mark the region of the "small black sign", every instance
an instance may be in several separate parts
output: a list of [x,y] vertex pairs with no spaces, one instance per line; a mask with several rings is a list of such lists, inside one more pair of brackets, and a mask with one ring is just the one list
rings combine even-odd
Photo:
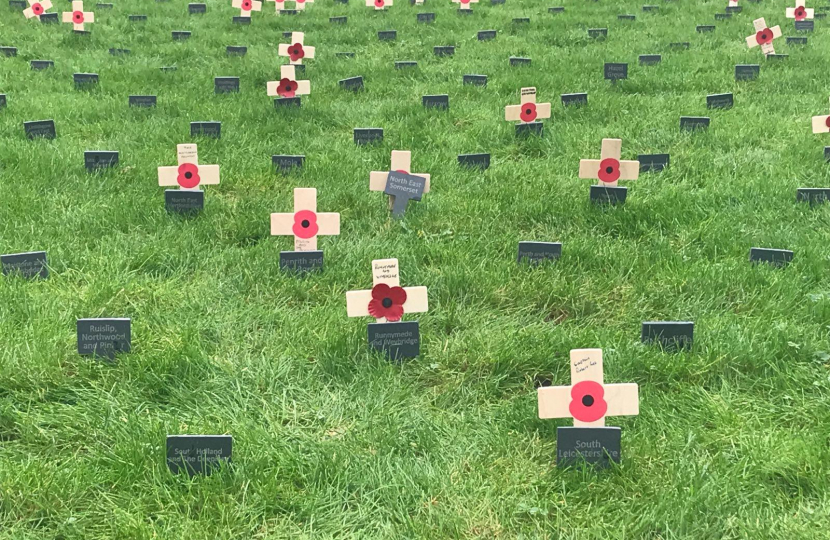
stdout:
[[9,7],[13,9],[23,10],[27,7],[27,3],[23,0],[9,0]]
[[215,87],[215,94],[234,93],[238,93],[240,89],[240,82],[239,77],[215,77],[214,81]]
[[44,24],[53,24],[59,22],[58,17],[58,13],[45,13],[40,16],[40,22]]
[[504,4],[505,2],[505,0],[491,0],[491,5],[495,5]]
[[45,251],[0,255],[0,263],[3,275],[18,275],[26,279],[40,278],[45,279],[49,277],[47,255]]
[[280,256],[279,265],[281,270],[295,272],[304,274],[305,273],[314,272],[323,270],[324,263],[323,250],[317,251],[281,251]]
[[690,47],[690,42],[673,42],[669,44],[670,47],[676,49],[689,49]]
[[111,3],[97,3],[97,6],[95,6],[99,9],[111,9],[113,8],[113,4]]
[[[235,16],[231,19],[233,24],[246,25],[250,25],[252,18],[250,17]],[[279,13],[284,14],[296,14],[296,10],[283,10]]]
[[825,147],[824,150],[824,156],[826,161],[829,162],[830,162],[830,147]]
[[636,16],[632,14],[619,14],[618,16],[618,20],[636,20]]
[[515,18],[511,21],[515,24],[529,24],[530,22],[530,18]]
[[628,63],[604,63],[604,77],[606,80],[610,80],[614,81],[623,79],[627,79]]
[[785,266],[791,262],[793,258],[793,252],[788,250],[778,249],[759,248],[753,247],[750,251],[749,261],[755,263],[768,263],[774,266],[781,267]]
[[545,261],[552,260],[556,260],[561,257],[562,243],[547,242],[519,241],[517,263],[527,262],[533,265],[537,265]]
[[527,66],[531,65],[531,59],[524,57],[509,57],[509,66]]
[[560,96],[563,106],[576,106],[587,105],[588,101],[588,93],[570,93],[568,94],[563,94]]
[[166,73],[169,72],[173,72],[177,71],[177,66],[162,66],[164,67],[160,67],[160,69],[161,71]]
[[783,60],[787,59],[789,55],[787,54],[769,54],[764,57],[768,60]]
[[153,95],[130,95],[129,98],[129,106],[134,107],[155,107],[157,103],[157,96]]
[[726,8],[726,12],[729,13],[741,13],[742,11],[742,6],[727,6]]
[[752,80],[756,79],[759,75],[760,71],[760,65],[757,64],[753,65],[735,65],[735,80]]
[[357,76],[350,78],[339,80],[338,84],[342,89],[354,91],[363,90],[364,86],[363,76]]
[[391,41],[396,40],[397,34],[396,30],[389,30],[385,31],[378,31],[378,39],[381,41]]
[[364,145],[382,142],[384,137],[384,132],[383,128],[354,128],[353,133],[353,139],[355,144],[360,145]]
[[681,116],[680,121],[680,129],[687,131],[703,130],[708,129],[710,122],[710,117],[691,117]]
[[206,13],[207,6],[203,3],[192,3],[188,4],[188,14],[199,14]]
[[143,22],[147,20],[147,15],[129,15],[129,21],[136,22]]
[[532,135],[541,136],[543,135],[543,128],[544,126],[542,122],[532,122],[528,123],[520,123],[515,126],[515,137],[523,137]]
[[597,204],[609,204],[613,205],[625,203],[627,195],[627,187],[617,186],[592,185],[590,188],[590,201]]
[[206,136],[213,137],[218,139],[221,138],[221,122],[211,121],[207,122],[191,122],[190,125],[191,137],[200,136]]
[[395,69],[414,68],[418,66],[417,62],[415,61],[396,61],[395,64]]
[[184,471],[190,476],[201,475],[208,475],[231,462],[233,441],[232,436],[228,435],[168,435],[166,441],[166,459],[168,468],[174,475]]
[[73,30],[73,33],[77,35],[88,36],[92,35],[91,34],[91,31],[77,30]]
[[247,53],[247,46],[226,46],[226,54],[229,56],[245,56]]
[[639,55],[639,65],[655,65],[661,63],[662,59],[662,56],[658,54],[650,54],[646,55]]
[[803,36],[799,36],[795,37],[787,37],[785,42],[789,45],[806,45],[808,42],[808,38]]
[[457,11],[457,14],[462,15],[470,15],[474,12],[473,11],[472,9],[463,9],[459,8]]
[[132,54],[130,49],[118,48],[110,48],[108,53],[112,56],[124,56]]
[[731,19],[732,15],[731,13],[716,13],[715,16],[715,20],[724,20]]
[[93,355],[111,360],[113,360],[118,352],[131,352],[131,319],[127,318],[99,319],[77,319],[76,324],[78,354],[83,355]]
[[802,31],[813,32],[814,28],[814,21],[810,20],[803,20],[801,21],[795,21],[794,25],[796,31]]
[[617,427],[557,427],[557,440],[556,463],[557,467],[568,467],[588,464],[598,468],[608,468],[612,462],[619,463],[621,458],[621,429]]
[[826,202],[830,199],[830,188],[798,188],[797,193],[797,202],[808,202],[811,204],[822,204]]
[[[298,10],[294,9],[284,9],[279,11],[280,16],[281,15],[296,15],[298,14]],[[248,19],[248,23],[242,22],[239,23],[243,24],[250,24],[250,18],[246,18]],[[235,17],[235,19],[240,19],[243,17]]]
[[74,83],[76,88],[93,86],[98,84],[98,74],[92,73],[75,73],[73,76]]
[[594,38],[607,37],[608,32],[607,28],[594,28],[592,29],[588,29],[588,36]]
[[561,13],[565,11],[565,8],[562,6],[557,6],[553,7],[549,7],[548,10],[549,13]]
[[646,5],[642,6],[642,11],[645,12],[655,12],[659,11],[659,6],[655,5]]
[[204,209],[204,191],[198,190],[190,190],[168,189],[165,192],[165,210],[170,213],[187,214],[198,213]]
[[715,25],[698,25],[695,30],[699,33],[713,32],[716,28]]
[[478,154],[462,154],[457,157],[459,165],[470,168],[478,168],[484,170],[488,169],[490,165],[490,153],[480,153]]
[[56,133],[54,120],[44,120],[40,121],[24,122],[24,130],[28,139],[34,139],[40,137],[48,139],[52,139],[56,138]]
[[487,41],[495,39],[497,35],[497,30],[484,30],[477,33],[477,39],[480,41]]
[[455,51],[455,46],[435,46],[433,49],[434,55],[439,57],[448,56],[453,56]]
[[183,41],[188,39],[192,36],[190,31],[174,31],[173,30],[172,35],[173,40],[178,41]]
[[670,154],[651,154],[649,155],[639,155],[638,160],[640,164],[640,172],[659,172],[669,166],[670,160]]
[[725,109],[732,108],[734,104],[733,97],[733,93],[723,93],[721,94],[717,94],[707,95],[706,101],[708,109],[718,108]]
[[119,151],[84,151],[84,163],[87,171],[92,172],[117,166],[119,163]]
[[342,58],[351,58],[355,57],[355,53],[353,52],[337,52],[335,57]]
[[306,65],[304,64],[294,65],[296,72],[301,73],[305,73]]
[[417,22],[422,23],[430,23],[435,21],[435,13],[430,12],[428,13],[418,13],[417,16]]
[[49,68],[54,67],[54,61],[48,60],[30,60],[30,68],[33,70],[44,70]]
[[666,351],[673,351],[681,349],[690,349],[693,344],[694,322],[686,321],[674,321],[670,322],[660,321],[648,321],[642,323],[641,332],[641,343],[659,343]]
[[[827,18],[827,13],[815,13],[814,18],[815,19],[823,19]],[[41,16],[41,20],[42,18],[44,16]]]
[[398,360],[417,357],[420,352],[420,338],[418,321],[412,322],[372,323],[368,324],[368,342],[370,347],[385,354],[389,359]]
[[0,47],[0,54],[1,54],[7,57],[16,57],[17,55],[17,49],[18,48],[14,47],[2,46],[4,47]]
[[467,75],[463,75],[463,84],[468,85],[487,86],[488,79],[486,75],[469,74]]
[[347,16],[338,16],[336,17],[330,17],[328,21],[332,24],[347,24]]
[[302,106],[301,97],[299,96],[288,98],[278,98],[274,100],[274,108],[299,108]]
[[445,95],[426,95],[422,97],[422,103],[425,108],[434,108],[449,109],[449,99],[448,95],[444,94]]
[[272,155],[272,163],[276,168],[279,171],[283,173],[287,173],[296,168],[303,168],[305,155]]
[[0,94],[0,108],[3,108],[7,106],[7,98],[6,94]]
[[424,192],[426,185],[426,178],[395,171],[390,171],[388,174],[384,193],[394,198],[392,208],[392,216],[398,218],[403,216],[407,208],[409,200],[420,201]]

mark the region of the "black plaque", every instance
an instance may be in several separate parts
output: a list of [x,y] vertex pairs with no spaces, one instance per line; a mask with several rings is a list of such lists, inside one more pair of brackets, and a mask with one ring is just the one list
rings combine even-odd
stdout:
[[0,255],[0,263],[3,275],[18,275],[26,279],[32,279],[36,278],[45,279],[49,277],[47,255],[45,251]]
[[130,49],[118,48],[110,48],[109,50],[109,54],[113,56],[124,56],[132,54]]
[[505,0],[491,0],[491,5],[497,5],[504,4],[505,2]]
[[287,173],[296,168],[303,168],[305,156],[303,155],[272,155],[272,163],[278,172]]
[[488,79],[486,75],[469,74],[467,75],[463,75],[463,84],[468,85],[487,86]]
[[548,10],[549,13],[561,13],[565,11],[565,8],[562,6],[557,6],[553,7],[549,7]]
[[9,0],[9,6],[11,9],[20,10],[25,10],[27,6],[27,4],[25,0]]
[[690,42],[673,42],[669,44],[669,46],[674,49],[689,49],[690,47]]
[[830,147],[825,147],[824,150],[824,156],[826,161],[829,162],[830,162]]
[[640,164],[640,172],[659,172],[669,166],[670,160],[670,154],[651,154],[649,155],[639,155],[638,160]]
[[725,109],[732,108],[734,104],[733,95],[732,93],[723,93],[721,94],[717,94],[707,95],[706,100],[708,109],[718,108]]
[[294,32],[288,31],[284,32],[282,33],[284,34],[282,34],[284,38],[291,38],[293,33]]
[[7,98],[6,94],[0,94],[0,108],[5,108],[7,105]]
[[316,251],[304,251],[300,252],[294,251],[281,251],[280,256],[279,265],[281,270],[300,273],[319,272],[323,270],[324,263],[323,250]]
[[589,37],[596,38],[602,38],[607,37],[608,32],[607,28],[591,28],[593,29],[588,29],[588,33]]
[[355,57],[355,53],[353,52],[337,52],[335,57],[342,58],[353,58]]
[[92,172],[117,166],[119,163],[119,151],[84,151],[84,164],[87,171]]
[[531,65],[531,59],[524,57],[509,57],[509,66],[527,66]]
[[134,22],[143,22],[147,21],[147,15],[129,15],[129,21]]
[[204,136],[213,137],[218,139],[221,138],[221,122],[211,121],[206,122],[191,122],[190,125],[191,137],[200,136]]
[[378,39],[381,41],[392,41],[396,40],[397,34],[396,30],[389,30],[385,31],[378,31]]
[[297,64],[299,65],[294,65],[295,69],[298,73],[305,73],[306,65],[304,64]]
[[418,13],[417,16],[417,22],[422,23],[430,23],[435,21],[435,13],[430,12],[428,13]]
[[823,19],[827,18],[827,13],[815,13],[814,18],[815,19]]
[[708,129],[710,122],[710,117],[693,117],[681,116],[680,121],[680,127],[681,131],[688,131],[703,130]]
[[204,209],[204,191],[200,190],[189,190],[169,189],[165,191],[165,208],[168,213],[189,214],[198,213]]
[[642,323],[641,332],[641,342],[646,343],[659,343],[666,351],[675,351],[681,349],[689,349],[693,346],[694,322],[688,321],[647,321]]
[[604,77],[606,80],[610,80],[614,81],[618,80],[627,79],[628,63],[604,63]]
[[214,81],[215,89],[215,94],[234,93],[238,93],[240,89],[240,81],[239,77],[215,77]]
[[[251,25],[251,17],[234,16],[232,19],[232,24],[247,25]],[[284,15],[285,14],[296,14],[296,10],[282,10],[280,13]]]
[[120,352],[131,352],[131,320],[127,318],[95,318],[93,319],[78,319],[76,323],[78,354],[83,355],[93,355],[111,360]]
[[44,24],[55,24],[59,22],[58,13],[45,13],[40,16],[40,22]]
[[609,204],[613,205],[625,203],[627,196],[627,187],[617,186],[592,185],[590,188],[590,201],[597,204]]
[[360,145],[375,144],[373,143],[383,142],[384,134],[383,128],[354,128],[353,133],[353,139],[355,144]]
[[418,66],[417,62],[415,61],[396,61],[395,64],[395,69],[414,68]]
[[129,98],[129,106],[134,107],[155,107],[157,103],[157,96],[153,95],[130,95]]
[[403,216],[410,200],[420,201],[424,192],[426,185],[426,178],[395,171],[390,171],[388,174],[384,193],[393,198],[392,213],[393,217],[399,218]]
[[7,57],[16,57],[18,51],[16,47],[2,46],[4,47],[0,47],[0,54],[1,54]]
[[479,153],[477,154],[462,154],[457,157],[459,165],[470,168],[478,168],[482,170],[488,169],[490,165],[490,153]]
[[803,36],[798,36],[794,37],[787,37],[785,42],[789,45],[806,45],[808,42],[808,38]]
[[178,71],[177,70],[177,66],[162,66],[164,67],[160,67],[160,70],[165,73]]
[[497,35],[497,30],[484,30],[477,33],[477,39],[480,41],[487,41],[495,39]]
[[586,464],[598,468],[608,468],[612,463],[619,463],[621,458],[621,429],[617,427],[557,427],[557,444],[556,463],[557,467],[568,467]]
[[732,15],[731,13],[716,13],[715,15],[715,19],[716,21],[720,20],[724,20],[731,19]]
[[655,5],[646,5],[642,6],[642,11],[645,12],[655,12],[659,11],[659,6]]
[[530,18],[515,18],[511,21],[515,24],[529,24],[530,22]]
[[729,13],[741,13],[742,11],[742,6],[727,6],[726,8],[726,12]]
[[658,54],[649,54],[645,55],[639,55],[639,65],[655,65],[661,63],[662,59],[662,56]]
[[532,265],[537,265],[545,261],[555,261],[561,257],[562,243],[552,242],[520,241],[518,245],[518,253],[517,262],[521,263],[526,262]]
[[775,60],[782,61],[780,60],[785,60],[790,56],[787,54],[770,54],[765,56],[766,61],[767,60]]
[[715,25],[700,25],[696,26],[696,28],[697,33],[703,33],[712,32],[716,29]]
[[173,40],[178,41],[183,41],[188,39],[192,36],[190,31],[172,31],[172,36]]
[[48,139],[52,139],[56,138],[56,133],[54,120],[44,120],[38,121],[24,122],[24,130],[28,139],[34,139],[39,137]]
[[830,188],[798,188],[797,193],[797,202],[808,202],[811,204],[822,204],[826,202],[830,199]]
[[528,123],[520,123],[515,126],[515,137],[523,137],[532,135],[541,136],[543,135],[543,128],[544,126],[542,122],[532,122]]
[[749,261],[755,263],[768,263],[779,268],[785,266],[791,262],[793,258],[793,252],[788,250],[761,248],[753,247],[750,251]]
[[398,360],[417,357],[420,352],[420,338],[418,321],[412,322],[372,323],[368,324],[368,342],[370,347],[385,354],[389,359]]
[[587,105],[588,101],[588,93],[570,93],[568,94],[563,94],[560,96],[563,106],[578,106]]
[[735,66],[735,80],[752,80],[756,79],[759,75],[760,71],[760,65],[756,64],[752,65],[739,65],[741,64]]
[[247,53],[247,46],[226,46],[226,54],[229,56],[245,56]]
[[285,98],[278,98],[274,100],[274,108],[299,108],[302,106],[301,97],[296,95],[295,97]]
[[422,103],[424,107],[428,109],[432,108],[449,109],[449,99],[448,95],[444,94],[445,95],[426,95],[422,97]]
[[74,83],[76,88],[88,88],[94,86],[98,84],[98,74],[92,73],[75,73],[73,76]]
[[620,20],[632,20],[630,21],[636,20],[636,16],[632,14],[620,14],[617,16],[619,21]]
[[347,16],[338,16],[336,17],[330,17],[328,21],[332,24],[347,24]]
[[432,49],[435,56],[443,57],[444,56],[453,56],[455,51],[455,46],[436,46]]
[[813,32],[814,30],[814,21],[810,20],[803,20],[801,21],[795,21],[794,26],[796,31],[800,31]]
[[113,8],[113,4],[111,3],[97,3],[97,8],[100,9],[111,9]]
[[50,60],[30,60],[30,69],[38,71],[40,70],[44,70],[49,68],[54,67],[54,61]]
[[207,5],[203,3],[192,3],[188,4],[188,14],[201,14],[206,13]]
[[232,436],[228,435],[168,435],[166,441],[166,457],[167,465],[172,474],[178,474],[183,471],[190,476],[203,475],[207,476],[231,462],[233,442]]
[[339,86],[343,89],[353,91],[358,91],[364,89],[364,82],[362,76],[353,77],[344,79],[338,81]]

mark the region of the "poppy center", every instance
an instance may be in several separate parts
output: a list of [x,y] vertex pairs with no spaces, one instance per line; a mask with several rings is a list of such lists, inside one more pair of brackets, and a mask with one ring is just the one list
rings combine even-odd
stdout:
[[529,109],[526,109],[526,114],[528,114],[528,115],[532,113],[532,109],[531,108],[527,108]]
[[594,404],[594,400],[593,396],[589,395],[585,395],[582,399],[582,404],[587,407],[589,407],[593,405]]
[[75,11],[73,15],[74,21],[78,23],[83,22],[84,18],[83,13],[79,11]]
[[192,173],[190,172],[186,172],[184,175],[187,180],[188,178],[188,180],[192,178]]
[[40,14],[43,12],[43,8],[42,7],[39,3],[36,3],[32,5],[32,9],[35,14]]
[[301,225],[303,228],[307,228],[311,225],[310,224],[309,220],[302,220]]
[[610,167],[610,166],[606,168],[606,172],[609,174],[613,173],[613,167]]
[[387,297],[382,300],[382,303],[383,307],[388,309],[389,308],[393,305],[393,303],[392,299]]

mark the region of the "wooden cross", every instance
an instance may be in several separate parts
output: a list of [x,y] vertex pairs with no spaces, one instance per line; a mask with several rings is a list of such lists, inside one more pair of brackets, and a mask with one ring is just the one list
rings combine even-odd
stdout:
[[812,117],[812,129],[813,133],[826,133],[830,132],[830,115],[825,115],[821,116],[816,116]]
[[773,40],[782,36],[780,26],[776,26],[770,29],[766,25],[765,18],[760,18],[753,21],[756,34],[747,37],[746,41],[749,48],[753,48],[760,45],[764,55],[775,54]]
[[[430,175],[425,173],[414,173],[410,172],[411,166],[411,152],[394,150],[391,154],[391,166],[390,171],[394,171],[425,178],[425,184],[424,193],[429,192],[430,182]],[[370,174],[370,191],[385,191],[389,172],[372,171]]]
[[84,23],[94,23],[94,13],[90,12],[84,12],[83,1],[81,0],[74,0],[72,3],[72,12],[62,12],[62,21],[65,23],[73,23],[73,27],[75,31],[84,31]]
[[728,0],[728,7],[737,7],[738,5],[738,0]]
[[468,10],[471,9],[471,3],[478,3],[479,0],[452,0],[453,3],[460,3],[460,9],[464,10]]
[[158,167],[159,186],[178,186],[183,190],[198,190],[199,185],[215,185],[220,184],[219,165],[198,165],[197,144],[178,144],[177,148],[178,166]]
[[340,235],[340,213],[317,213],[317,190],[313,188],[294,188],[294,213],[271,213],[271,235],[278,235],[282,236],[293,235],[295,239],[295,251],[317,251],[317,235]]
[[523,124],[533,122],[538,119],[545,119],[550,118],[551,112],[551,103],[536,103],[536,87],[521,88],[521,98],[520,105],[509,105],[505,107],[505,120],[510,121],[518,121]]
[[289,63],[293,65],[302,64],[303,58],[314,59],[315,48],[313,47],[303,45],[304,37],[304,33],[298,32],[293,32],[291,36],[292,44],[279,44],[278,51],[279,56],[289,57]]
[[372,260],[373,282],[372,290],[350,291],[346,292],[347,304],[347,312],[349,317],[361,317],[370,316],[375,317],[378,323],[399,321],[404,313],[412,313],[427,312],[428,306],[427,287],[400,287],[398,259]]
[[260,12],[262,7],[262,2],[257,0],[232,0],[232,7],[235,8],[240,9],[240,16],[246,18],[250,18],[252,11]]
[[814,9],[805,7],[805,0],[795,0],[795,8],[786,8],[786,17],[798,21],[814,19]]
[[637,383],[611,384],[604,384],[602,353],[602,349],[575,349],[570,351],[571,375],[571,386],[540,387],[537,392],[539,419],[574,418],[573,426],[603,427],[607,416],[630,416],[639,414],[639,402],[638,387]]
[[40,16],[53,7],[50,0],[27,0],[30,6],[24,10],[24,16],[28,19],[35,17],[40,21]]
[[366,0],[366,7],[373,7],[377,10],[383,10],[387,6],[393,6],[393,0]]
[[281,81],[267,81],[267,96],[277,96],[287,98],[310,94],[310,81],[306,80],[296,81],[296,70],[294,65],[282,65],[280,68]]
[[636,180],[639,175],[639,161],[620,161],[622,139],[602,139],[601,156],[600,160],[584,159],[579,162],[579,178],[597,179],[602,186],[614,187],[618,185],[618,180]]
[[[265,0],[268,1],[275,2],[276,13],[280,13],[284,9],[286,9],[285,3],[292,0]],[[295,0],[295,10],[301,11],[305,9],[307,3],[313,3],[314,0]]]

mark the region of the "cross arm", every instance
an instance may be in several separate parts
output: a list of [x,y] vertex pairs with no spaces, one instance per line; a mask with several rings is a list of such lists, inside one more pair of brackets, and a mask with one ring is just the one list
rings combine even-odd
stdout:
[[830,115],[825,115],[821,116],[816,116],[812,117],[812,133],[826,133],[830,132],[830,126],[828,126],[828,122],[830,122]]

